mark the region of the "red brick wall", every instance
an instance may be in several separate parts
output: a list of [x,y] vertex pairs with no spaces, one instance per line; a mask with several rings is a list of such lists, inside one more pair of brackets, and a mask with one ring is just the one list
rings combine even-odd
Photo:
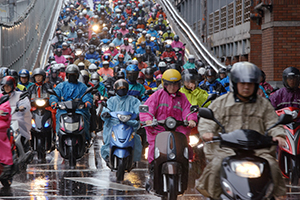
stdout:
[[[262,35],[260,34],[251,34],[250,37],[250,52],[248,56],[248,60],[256,65],[260,68],[262,67],[262,56],[261,58],[262,50]],[[250,30],[256,30],[260,31],[261,30],[261,26],[256,23],[256,21],[252,20],[250,20]],[[254,13],[254,6],[252,6],[251,9],[251,13]]]
[[273,28],[271,28],[263,30],[262,37],[262,57],[263,55],[262,64],[262,70],[265,72],[267,80],[274,80],[274,72],[273,68],[274,64],[273,53],[273,36],[274,38],[273,32]]

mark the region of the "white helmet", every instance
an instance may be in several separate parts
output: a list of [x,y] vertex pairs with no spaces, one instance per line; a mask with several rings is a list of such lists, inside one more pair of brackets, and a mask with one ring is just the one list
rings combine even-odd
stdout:
[[206,70],[204,70],[206,69],[202,67],[198,70],[198,74],[203,75],[204,75]]
[[188,59],[195,59],[195,56],[191,54],[191,55],[188,56]]
[[85,15],[87,14],[87,10],[83,10],[82,12],[84,16]]
[[165,62],[159,62],[158,67],[166,67],[167,66]]
[[92,73],[96,71],[97,71],[98,67],[94,64],[91,64],[88,68],[89,72]]

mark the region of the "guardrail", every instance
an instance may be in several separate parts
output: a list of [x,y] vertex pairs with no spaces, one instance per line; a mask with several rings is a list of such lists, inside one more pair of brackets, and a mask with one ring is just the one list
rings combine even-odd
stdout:
[[24,13],[24,14],[15,21],[11,23],[0,23],[0,47],[1,45],[0,54],[1,58],[0,61],[0,65],[4,67],[12,68],[16,70],[19,70],[24,67],[29,70],[31,70],[39,65],[38,61],[41,56],[41,49],[50,35],[49,24],[54,19],[53,17],[62,2],[61,0],[33,0]]
[[221,68],[226,68],[226,66],[224,65],[216,58],[210,53],[198,38],[193,31],[185,21],[178,13],[178,11],[177,11],[169,0],[157,0],[164,9],[165,12],[168,18],[170,24],[172,28],[176,33],[178,35],[180,35],[180,39],[187,43],[187,46],[186,46],[188,50],[193,52],[200,57],[203,62],[211,66],[217,71]]

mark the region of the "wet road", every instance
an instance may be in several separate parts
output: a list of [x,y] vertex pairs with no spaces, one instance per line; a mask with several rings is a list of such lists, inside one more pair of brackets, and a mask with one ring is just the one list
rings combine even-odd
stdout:
[[[146,192],[144,187],[147,173],[147,163],[145,159],[138,163],[136,168],[129,173],[125,173],[125,177],[123,182],[117,183],[115,172],[112,172],[106,165],[104,161],[100,156],[99,151],[102,142],[98,136],[94,144],[90,149],[88,153],[78,161],[76,169],[70,170],[68,166],[68,162],[61,158],[58,151],[54,151],[47,155],[47,161],[43,164],[38,163],[35,155],[34,159],[31,164],[27,165],[27,169],[14,176],[13,182],[10,189],[4,188],[0,188],[0,198],[3,199],[100,199],[111,200],[116,199],[120,200],[135,199],[161,199]],[[200,194],[193,189],[189,189],[184,196],[178,199],[203,199]]]
[[[54,151],[47,155],[47,161],[43,164],[38,163],[35,156],[33,160],[27,167],[26,172],[25,170],[15,176],[11,188],[0,188],[0,199],[35,199],[39,200],[54,199],[94,199],[117,200],[141,199],[145,200],[160,199],[152,194],[147,193],[144,187],[147,174],[147,163],[145,159],[138,163],[136,168],[129,173],[125,173],[125,177],[123,182],[117,182],[115,172],[112,172],[106,165],[103,159],[100,157],[99,150],[102,143],[100,136],[97,136],[94,145],[90,148],[89,153],[85,154],[83,158],[78,161],[76,169],[70,170],[68,162],[61,158],[58,151]],[[194,188],[194,180],[192,177],[197,178],[192,175],[189,180],[189,187],[183,196],[181,196],[177,199],[192,200],[197,199],[201,200],[204,199]],[[288,194],[286,198],[281,198],[291,200],[300,199],[300,187],[291,187],[287,185]]]

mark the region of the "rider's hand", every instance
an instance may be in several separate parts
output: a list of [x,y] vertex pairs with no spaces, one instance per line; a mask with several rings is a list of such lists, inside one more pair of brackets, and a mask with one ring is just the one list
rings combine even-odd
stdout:
[[205,142],[212,141],[214,135],[212,134],[214,133],[204,133],[202,136],[203,141]]
[[57,103],[55,102],[54,101],[51,105],[52,108],[55,109],[57,108]]
[[152,124],[152,120],[147,120],[149,121],[145,121],[146,125],[151,125]]
[[99,101],[100,99],[99,95],[93,95],[93,97],[95,101]]
[[110,118],[111,116],[108,112],[104,112],[101,116],[104,118]]
[[24,111],[25,109],[25,107],[24,106],[20,106],[19,109],[19,111]]
[[273,141],[277,141],[278,142],[278,146],[281,147],[286,147],[286,140],[284,138],[280,137],[273,137]]
[[197,127],[196,126],[196,122],[192,120],[188,121],[189,126],[188,124],[188,126],[191,128]]

